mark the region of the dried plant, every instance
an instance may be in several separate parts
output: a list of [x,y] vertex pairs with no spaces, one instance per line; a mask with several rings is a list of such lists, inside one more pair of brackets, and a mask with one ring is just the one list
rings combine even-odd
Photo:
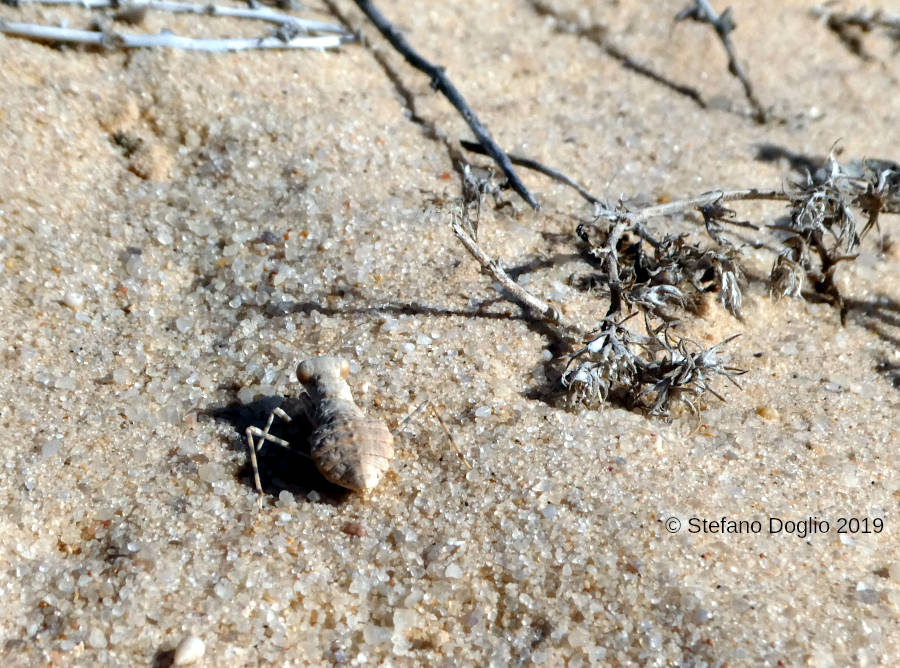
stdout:
[[[816,291],[829,297],[834,305],[840,309],[842,322],[846,315],[842,297],[834,281],[835,269],[839,262],[855,259],[854,253],[863,239],[873,228],[878,229],[879,216],[884,212],[893,212],[900,201],[900,170],[896,164],[885,161],[869,160],[842,166],[831,153],[824,169],[790,185],[787,193],[790,199],[791,211],[786,225],[780,227],[790,234],[784,241],[785,248],[775,260],[770,277],[770,291],[777,296],[799,296],[805,273]],[[865,224],[859,229],[853,209],[858,210],[866,216]]]
[[653,328],[649,314],[644,311],[646,334],[640,334],[623,326],[630,316],[621,321],[604,319],[602,326],[584,346],[570,357],[562,382],[573,394],[576,400],[588,402],[598,400],[605,401],[614,393],[628,406],[642,408],[652,415],[667,416],[674,400],[684,402],[695,414],[698,410],[692,400],[707,392],[718,398],[723,399],[709,384],[716,375],[724,377],[740,388],[734,377],[746,372],[726,365],[719,357],[718,350],[737,336],[733,336],[710,348],[704,348],[690,339],[673,337],[666,322]]
[[[724,308],[740,320],[745,282],[738,230],[772,234],[777,247],[769,279],[769,292],[774,298],[801,297],[806,286],[835,305],[844,317],[844,303],[835,283],[835,269],[840,262],[854,259],[856,249],[878,222],[880,214],[900,212],[900,168],[893,162],[872,160],[842,165],[831,155],[824,168],[790,183],[784,191],[740,190],[711,192],[691,199],[632,210],[621,201],[611,207],[587,193],[586,199],[596,205],[594,219],[575,228],[583,256],[596,267],[591,274],[573,276],[571,282],[610,301],[595,331],[581,335],[569,322],[564,329],[576,342],[561,378],[574,400],[594,403],[613,400],[655,415],[667,415],[675,402],[697,411],[697,399],[706,394],[722,399],[712,383],[719,376],[737,385],[735,377],[745,372],[725,362],[723,348],[736,337],[732,336],[709,349],[676,334],[676,325],[687,313],[700,313],[706,294],[715,294]],[[470,235],[460,236],[459,223],[453,223],[458,237],[496,280],[500,280],[512,298],[549,323],[560,325],[560,314],[540,298],[517,285],[502,269],[498,261],[483,254]],[[784,201],[790,212],[780,224],[764,226],[741,220],[725,202],[762,199]],[[701,216],[706,235],[669,232],[658,239],[647,223],[652,219],[669,217],[694,210]],[[575,183],[538,163],[511,156],[517,162],[538,169],[563,183]],[[488,187],[473,182],[469,189],[482,198]],[[464,216],[474,209],[465,203]]]

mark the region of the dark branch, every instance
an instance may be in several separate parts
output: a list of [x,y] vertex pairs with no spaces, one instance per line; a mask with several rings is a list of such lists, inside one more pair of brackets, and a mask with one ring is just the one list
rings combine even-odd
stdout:
[[539,202],[519,178],[508,156],[495,142],[462,95],[445,74],[444,69],[431,63],[416,52],[397,29],[393,25],[369,0],[355,0],[356,4],[366,15],[395,49],[405,58],[408,63],[430,77],[432,87],[442,93],[460,113],[488,154],[498,165],[508,180],[512,188],[534,209],[539,209]]

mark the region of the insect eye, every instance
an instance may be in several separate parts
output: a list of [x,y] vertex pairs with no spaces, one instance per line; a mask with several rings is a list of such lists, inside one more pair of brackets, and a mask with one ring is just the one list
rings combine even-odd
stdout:
[[340,362],[340,372],[341,378],[348,378],[350,371],[350,367],[348,361],[342,359]]
[[298,379],[301,383],[305,383],[310,380],[312,375],[312,371],[308,360],[304,360],[298,365],[296,373]]

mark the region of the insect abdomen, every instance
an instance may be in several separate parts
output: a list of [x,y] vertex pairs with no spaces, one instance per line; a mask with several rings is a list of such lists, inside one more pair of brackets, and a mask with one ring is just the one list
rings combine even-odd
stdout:
[[322,404],[317,412],[317,424],[312,436],[311,457],[323,476],[342,487],[365,492],[374,488],[389,467],[394,454],[392,434],[382,422],[366,417],[354,403],[332,398]]

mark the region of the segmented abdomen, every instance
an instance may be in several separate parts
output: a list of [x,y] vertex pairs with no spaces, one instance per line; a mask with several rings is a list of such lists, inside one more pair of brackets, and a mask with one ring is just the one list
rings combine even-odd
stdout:
[[323,476],[342,487],[365,492],[375,488],[394,457],[393,436],[384,423],[367,417],[354,403],[338,399],[330,399],[322,402],[316,411],[316,427],[312,435],[311,457]]

